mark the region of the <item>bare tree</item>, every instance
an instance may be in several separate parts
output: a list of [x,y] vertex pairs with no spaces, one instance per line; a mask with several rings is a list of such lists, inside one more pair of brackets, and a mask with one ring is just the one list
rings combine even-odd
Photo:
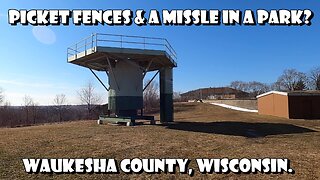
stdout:
[[11,105],[10,101],[6,101],[3,106],[6,107],[11,107]]
[[65,109],[65,105],[67,101],[66,99],[66,95],[64,94],[57,94],[54,99],[53,102],[53,103],[55,106],[55,108],[58,112],[59,116],[59,120],[62,121],[63,117],[63,113]]
[[320,90],[320,67],[315,67],[317,68],[312,69],[309,74],[309,76],[310,88],[316,90]]
[[230,87],[234,89],[247,92],[248,90],[248,83],[243,81],[232,81],[229,86]]
[[0,107],[0,126],[8,126],[10,123],[10,127],[11,126],[13,122],[12,121],[12,117],[11,106],[9,101],[7,101],[3,103],[2,107]]
[[[25,95],[23,99],[24,105],[23,109],[24,109],[26,117],[26,122],[25,122],[26,124],[29,123],[30,119],[31,116],[35,107],[34,108],[35,104],[33,100],[29,95]],[[35,117],[33,113],[34,120],[35,122]]]
[[33,124],[34,124],[38,123],[36,121],[38,114],[38,103],[36,103],[34,102],[31,107],[32,114]]
[[262,94],[266,92],[270,89],[268,85],[260,82],[254,81],[253,81],[246,83],[248,84],[247,91],[248,92],[249,92],[252,97],[256,97],[257,95]]
[[296,83],[295,90],[300,91],[307,89],[306,88],[306,83],[302,80],[300,80]]
[[281,86],[281,83],[277,81],[273,83],[270,85],[270,90],[281,91],[283,90]]
[[101,96],[100,96],[96,93],[95,92],[95,88],[92,82],[90,81],[79,91],[78,92],[79,97],[81,101],[81,102],[87,106],[88,114],[88,118],[91,118],[92,112],[95,107],[101,102]]
[[[158,91],[159,91],[158,87],[158,83],[156,81],[152,81],[144,91],[143,94],[144,103],[144,107],[148,110],[149,109],[151,109],[155,107],[159,104],[159,95]],[[150,80],[147,80],[145,83],[145,87],[147,84]]]
[[0,88],[0,104],[2,104],[4,100],[3,90],[4,89]]
[[281,88],[281,89],[289,91],[301,90],[301,82],[303,82],[305,84],[307,82],[307,78],[305,74],[305,73],[300,72],[295,69],[287,69],[285,70],[284,70],[283,74],[279,77],[277,82],[280,84]]
[[183,93],[179,92],[173,92],[173,100],[177,102],[181,101],[181,94]]
[[270,88],[269,87],[267,84],[255,81],[246,82],[242,81],[234,81],[230,83],[229,87],[233,88],[237,90],[246,92],[250,93],[250,96],[255,97],[258,95],[266,92],[269,91]]

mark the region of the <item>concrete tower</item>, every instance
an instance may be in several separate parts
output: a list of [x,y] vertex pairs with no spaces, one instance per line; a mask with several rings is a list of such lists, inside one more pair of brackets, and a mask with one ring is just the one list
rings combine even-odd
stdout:
[[147,72],[158,71],[152,79],[158,74],[160,78],[160,120],[162,123],[173,122],[173,68],[177,66],[176,61],[176,54],[174,50],[167,40],[162,38],[155,38],[135,36],[130,36],[107,34],[94,34],[89,37],[68,48],[68,62],[89,68],[98,80],[106,87],[102,81],[98,77],[93,70],[106,72],[109,79],[109,88],[105,88],[109,91],[108,109],[115,115],[100,116],[100,121],[117,122],[128,122],[130,125],[134,123],[136,119],[145,119],[153,121],[154,117],[148,116],[138,115],[138,110],[143,109],[143,90],[147,87],[143,87],[143,80]]

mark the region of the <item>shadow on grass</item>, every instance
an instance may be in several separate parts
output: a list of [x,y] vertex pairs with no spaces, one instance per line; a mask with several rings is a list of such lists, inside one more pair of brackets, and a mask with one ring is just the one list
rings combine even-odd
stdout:
[[207,123],[203,122],[176,122],[172,124],[167,125],[167,128],[172,129],[186,131],[218,134],[236,136],[241,136],[249,138],[253,138],[264,137],[269,135],[273,135],[290,134],[298,133],[317,132],[310,129],[289,124],[277,123],[254,123],[238,122],[225,121],[221,122],[211,122]]
[[183,103],[185,104],[174,105],[174,111],[175,113],[180,112],[190,111],[195,109],[196,108],[196,104],[191,104]]
[[[196,104],[189,104],[186,103],[182,104],[174,104],[174,111],[175,113],[179,112],[183,112],[187,111],[186,112],[194,110],[196,108]],[[160,107],[153,107],[155,108],[151,108],[144,111],[144,113],[145,115],[160,114]]]

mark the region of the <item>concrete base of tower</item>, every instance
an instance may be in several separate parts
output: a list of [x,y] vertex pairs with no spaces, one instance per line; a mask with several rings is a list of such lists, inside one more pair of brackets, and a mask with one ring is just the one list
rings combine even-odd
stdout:
[[173,122],[174,118],[173,117],[173,71],[172,67],[167,67],[160,70],[160,122],[162,123],[166,123]]
[[103,115],[101,116],[100,116],[98,121],[96,122],[99,124],[109,124],[107,123],[116,124],[123,124],[127,126],[135,126],[136,124],[136,120],[141,120],[150,121],[151,126],[152,125],[156,124],[155,121],[154,116],[136,116],[128,117],[110,116]]

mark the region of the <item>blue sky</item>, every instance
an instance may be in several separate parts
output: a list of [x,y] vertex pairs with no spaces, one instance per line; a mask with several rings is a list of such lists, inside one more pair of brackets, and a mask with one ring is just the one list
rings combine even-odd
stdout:
[[[320,2],[316,0],[312,1],[254,1],[239,1],[235,0],[219,1],[136,1],[129,0],[125,1],[78,1],[65,1],[61,0],[51,1],[16,1],[1,1],[0,14],[0,27],[1,31],[0,50],[0,85],[5,91],[6,99],[14,105],[21,105],[24,95],[30,95],[37,102],[42,105],[51,104],[55,95],[61,93],[66,94],[70,104],[80,103],[76,93],[87,81],[92,80],[96,83],[98,93],[103,94],[104,102],[107,102],[107,94],[93,76],[89,70],[66,62],[66,51],[67,47],[84,37],[96,32],[101,33],[107,33],[161,37],[167,38],[178,53],[178,67],[174,71],[174,90],[183,92],[202,87],[226,86],[233,80],[250,81],[254,80],[269,83],[274,82],[285,68],[294,68],[306,72],[312,68],[320,65],[319,60],[320,50],[319,46],[320,34],[318,14],[320,7]],[[32,26],[9,26],[7,19],[8,9],[130,9],[134,11],[139,8],[148,11],[152,9],[160,10],[165,9],[239,9],[243,11],[247,9],[255,10],[260,9],[309,9],[313,11],[314,15],[311,26],[239,26],[227,26],[223,25],[217,26],[138,26],[134,24],[130,26],[57,26],[48,26],[51,33],[49,37],[45,35],[45,42],[41,42],[41,38],[34,35],[37,30]],[[107,84],[107,79],[103,73],[99,75]]]

